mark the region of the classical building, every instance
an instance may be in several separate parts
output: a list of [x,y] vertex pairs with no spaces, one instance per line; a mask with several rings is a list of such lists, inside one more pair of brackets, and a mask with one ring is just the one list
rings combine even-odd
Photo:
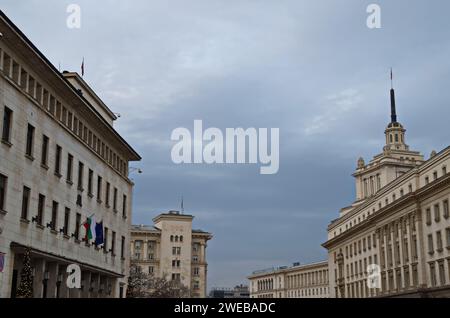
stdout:
[[[60,73],[11,21],[0,11],[0,131],[0,256],[4,262],[4,268],[0,275],[0,297],[15,297],[20,282],[24,250],[30,251],[33,280],[33,297],[119,297],[125,295],[129,263],[129,233],[133,184],[128,177],[128,162],[140,160],[139,156],[113,128],[113,121],[117,118],[77,73]],[[102,244],[95,245],[91,240],[83,240],[85,233],[83,225],[89,217],[98,221],[103,233]],[[81,288],[68,288],[66,281],[68,274],[66,270],[69,264],[79,265],[81,272]]]
[[250,298],[329,298],[328,261],[303,265],[295,262],[292,267],[282,267],[256,271],[248,278],[250,282]]
[[169,279],[182,281],[180,282],[191,290],[191,297],[206,297],[207,279],[207,272],[206,249],[208,240],[212,239],[212,235],[207,232],[192,229],[193,216],[184,214],[177,211],[171,211],[159,215],[153,219],[154,226],[135,225],[131,228],[131,254],[132,262],[140,267],[144,272]]
[[212,288],[209,294],[210,299],[211,298],[234,298],[232,299],[241,298],[249,298],[250,296],[249,287],[241,284],[242,285],[238,285],[233,288]]
[[449,210],[450,188],[450,146],[439,153],[434,152],[426,162],[419,152],[411,151],[406,143],[404,127],[397,120],[394,90],[391,88],[391,120],[385,131],[386,144],[381,154],[377,155],[367,164],[360,157],[354,175],[356,183],[356,200],[351,206],[341,209],[339,217],[328,226],[328,240],[323,245],[329,252],[330,292],[332,297],[395,297],[450,296],[450,225]]

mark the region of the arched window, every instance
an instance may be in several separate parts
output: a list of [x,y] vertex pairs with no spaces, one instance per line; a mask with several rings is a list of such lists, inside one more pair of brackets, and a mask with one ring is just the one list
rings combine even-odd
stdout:
[[398,142],[399,141],[398,134],[395,134],[395,141]]
[[181,234],[180,238],[180,242],[183,242],[183,236]]
[[389,136],[390,136],[390,142],[392,143],[393,142],[393,138],[391,133]]
[[178,236],[175,236],[175,242],[178,242]]
[[170,237],[170,241],[173,242],[174,238],[174,236],[172,234]]

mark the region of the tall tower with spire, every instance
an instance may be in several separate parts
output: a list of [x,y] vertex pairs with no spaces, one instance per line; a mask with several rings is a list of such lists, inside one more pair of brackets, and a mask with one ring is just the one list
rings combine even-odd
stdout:
[[406,143],[405,138],[406,130],[398,120],[397,115],[395,92],[392,79],[392,69],[391,71],[391,88],[390,93],[391,119],[385,130],[385,145],[383,148],[383,152],[373,157],[373,158],[367,165],[362,157],[358,159],[356,170],[353,175],[356,183],[356,200],[351,206],[341,210],[341,216],[347,213],[357,206],[373,196],[382,188],[411,169],[423,163],[425,158],[417,151],[411,151]]

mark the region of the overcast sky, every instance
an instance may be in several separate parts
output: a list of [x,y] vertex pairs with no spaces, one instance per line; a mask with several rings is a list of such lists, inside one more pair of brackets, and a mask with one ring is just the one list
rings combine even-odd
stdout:
[[[85,56],[85,79],[112,110],[122,115],[114,126],[144,158],[133,166],[142,168],[143,174],[132,174],[135,185],[133,224],[151,224],[153,217],[161,212],[179,208],[182,194],[186,213],[194,214],[194,227],[214,233],[214,239],[208,243],[209,287],[219,286],[230,287],[242,282],[254,270],[300,262],[304,263],[326,259],[326,251],[320,246],[326,239],[326,227],[331,220],[337,218],[339,209],[354,201],[354,182],[351,176],[360,155],[367,160],[381,151],[384,141],[384,130],[389,120],[389,67],[394,68],[399,120],[407,130],[407,143],[427,156],[433,149],[440,150],[449,145],[450,84],[450,2],[446,0],[420,1],[302,0],[204,0],[142,0],[124,1],[0,0],[1,8],[60,70],[80,71],[81,60]],[[259,175],[259,165],[174,165],[171,160],[171,131],[179,126],[193,129],[194,119],[202,119],[205,127],[280,128],[280,169],[277,175]],[[381,5],[382,28],[377,30],[366,28],[367,7],[372,1]],[[71,2],[81,5],[81,29],[66,28],[66,8]]]

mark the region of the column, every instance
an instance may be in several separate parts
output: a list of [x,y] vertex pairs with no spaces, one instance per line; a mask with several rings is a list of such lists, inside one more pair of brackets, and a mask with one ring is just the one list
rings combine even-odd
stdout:
[[[33,283],[33,297],[36,298],[42,298],[43,296],[43,285],[45,266],[45,261],[40,258],[36,258],[38,259],[33,259],[34,274]],[[19,279],[18,281],[20,285],[20,270],[18,274],[19,275]]]
[[56,262],[47,262],[46,269],[46,271],[48,271],[49,278],[47,282],[47,298],[56,298],[56,287],[58,272],[58,267]]

